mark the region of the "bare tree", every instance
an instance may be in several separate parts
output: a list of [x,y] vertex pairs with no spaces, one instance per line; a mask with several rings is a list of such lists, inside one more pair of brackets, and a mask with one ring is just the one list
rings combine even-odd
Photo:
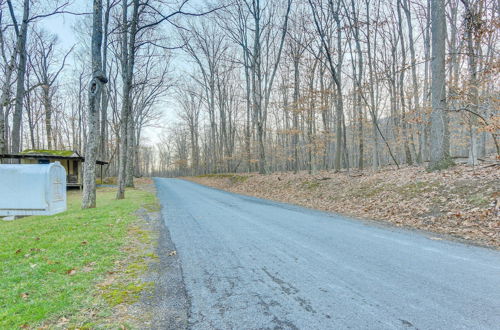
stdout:
[[480,47],[481,31],[483,22],[481,18],[483,1],[479,0],[475,1],[467,0],[462,0],[465,10],[466,47],[467,51],[469,75],[469,81],[466,90],[468,97],[469,124],[470,137],[469,142],[469,156],[468,163],[471,165],[478,165],[479,141],[479,135],[477,129],[477,121],[479,97],[477,53],[480,51]]
[[[344,109],[341,71],[343,55],[342,48],[342,33],[340,15],[341,3],[334,4],[332,0],[329,0],[325,9],[322,2],[316,3],[312,0],[308,0],[313,16],[315,26],[320,39],[325,54],[327,59],[328,68],[330,72],[333,81],[336,87],[336,137],[335,160],[334,167],[336,171],[340,171],[343,143],[343,123]],[[334,63],[330,27],[335,22],[336,29],[337,63]]]
[[123,199],[125,196],[127,160],[128,147],[129,145],[128,141],[132,140],[131,124],[129,123],[131,110],[131,94],[133,74],[135,58],[137,29],[139,16],[139,0],[133,0],[132,18],[129,25],[128,18],[128,4],[126,0],[123,0],[122,5],[121,48],[121,65],[123,86],[122,97],[122,103],[120,125],[119,169],[118,178],[118,182],[117,199]]
[[[91,16],[83,16],[76,30],[80,40],[68,57],[75,60],[71,75],[61,74],[66,59],[58,44],[42,35],[35,22],[53,14],[65,12],[66,0],[34,6],[35,0],[0,1],[0,79],[1,91],[0,114],[0,152],[21,150],[25,146],[40,148],[71,148],[92,156],[93,137],[97,137],[97,155],[110,161],[104,174],[118,177],[117,198],[124,198],[125,187],[133,185],[133,177],[152,173],[189,174],[214,172],[300,170],[349,170],[352,164],[362,171],[369,167],[375,170],[385,164],[419,164],[431,160],[430,169],[447,167],[453,158],[469,159],[471,166],[485,161],[496,148],[498,154],[497,59],[498,29],[493,28],[498,16],[498,4],[492,0],[423,0],[386,2],[379,0],[311,0],[303,1],[215,0],[215,6],[183,0],[172,4],[162,0],[101,0],[102,37],[100,74],[111,77],[107,85],[99,84],[98,105],[85,96],[85,81],[96,78],[88,54],[92,47],[88,33],[92,27]],[[169,127],[162,139],[168,146],[153,149],[145,127]],[[191,65],[181,65],[168,71],[170,57],[180,54],[171,49],[182,49]],[[178,109],[178,121],[161,114],[172,106]],[[164,32],[165,25],[179,32],[172,38]],[[27,21],[20,21],[26,10]],[[96,116],[86,108],[96,109]],[[181,79],[174,79],[176,70]]]
[[432,39],[432,102],[431,125],[431,148],[429,169],[435,169],[446,168],[449,164],[449,149],[447,131],[448,120],[446,112],[446,94],[445,71],[445,49],[446,21],[444,0],[431,0],[431,11],[432,17],[431,21]]
[[198,67],[202,78],[199,82],[203,88],[208,109],[210,125],[210,145],[213,149],[211,155],[211,164],[215,172],[217,167],[219,151],[221,147],[218,142],[217,135],[216,110],[216,100],[217,88],[216,83],[217,77],[220,73],[221,62],[228,48],[224,35],[219,33],[215,26],[201,23],[199,27],[191,24],[189,37],[185,32],[181,34],[185,45],[184,49],[194,61]]
[[20,151],[21,147],[21,136],[22,114],[25,89],[25,77],[27,61],[27,55],[26,48],[28,37],[28,27],[29,23],[37,21],[39,19],[61,13],[68,4],[67,2],[63,2],[62,4],[56,3],[56,8],[51,10],[46,13],[30,16],[30,4],[31,0],[23,0],[23,12],[20,27],[17,20],[11,0],[7,0],[8,5],[11,18],[17,39],[16,46],[16,52],[19,57],[17,68],[16,93],[15,104],[13,119],[11,145],[12,152],[16,153]]
[[[5,64],[4,75],[4,80],[2,86],[1,96],[0,103],[0,153],[3,153],[7,151],[6,137],[6,133],[5,108],[9,105],[10,101],[12,78],[15,68],[17,52],[17,43],[12,51],[8,55],[6,48],[7,48],[5,34],[2,23],[3,15],[2,16],[3,11],[0,9],[0,48],[2,59]],[[4,5],[3,1],[0,6]]]
[[188,128],[189,132],[191,147],[191,162],[192,174],[194,175],[199,173],[200,161],[199,138],[199,126],[202,98],[199,92],[198,92],[192,87],[186,85],[179,88],[178,92],[181,104],[180,117],[185,123]]
[[45,112],[45,124],[47,140],[47,147],[50,151],[53,147],[52,113],[53,115],[52,98],[54,93],[53,86],[64,67],[68,56],[72,50],[71,48],[65,55],[58,68],[56,65],[57,57],[56,59],[55,49],[57,41],[57,37],[48,35],[43,31],[35,32],[36,44],[34,54],[29,54],[29,60],[34,69],[34,72],[42,89],[42,96]]
[[103,89],[103,85],[107,83],[107,78],[103,75],[102,68],[102,57],[101,53],[102,41],[102,0],[94,0],[93,5],[92,44],[91,48],[92,64],[92,78],[89,85],[89,93],[87,122],[88,130],[85,154],[86,160],[84,164],[83,181],[83,185],[82,208],[96,208],[96,165],[98,145],[98,129],[97,122],[99,114],[100,98]]
[[12,141],[12,152],[16,153],[20,151],[21,144],[21,128],[22,112],[24,96],[24,88],[25,74],[27,61],[26,46],[27,42],[28,26],[30,4],[30,0],[24,0],[23,5],[23,14],[21,28],[19,29],[16,17],[13,10],[11,0],[8,0],[9,9],[11,14],[11,18],[15,27],[15,30],[17,38],[17,44],[16,48],[19,58],[17,69],[17,78],[16,95],[15,108],[13,118]]
[[[268,109],[272,89],[277,69],[280,61],[288,26],[289,16],[292,4],[292,0],[287,0],[286,7],[283,17],[281,30],[275,31],[271,30],[272,25],[268,22],[274,19],[274,9],[269,3],[268,6],[261,6],[260,0],[248,1],[245,0],[245,5],[248,9],[249,13],[253,20],[253,45],[249,52],[251,75],[253,112],[254,120],[256,124],[259,150],[259,173],[264,174],[267,172],[266,165],[266,157],[264,140]],[[274,5],[279,7],[279,3]]]

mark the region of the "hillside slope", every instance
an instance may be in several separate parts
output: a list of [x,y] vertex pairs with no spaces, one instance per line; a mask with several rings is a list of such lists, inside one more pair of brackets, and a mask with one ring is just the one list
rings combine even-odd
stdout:
[[198,183],[237,193],[249,195],[362,218],[388,222],[394,225],[420,229],[448,235],[482,245],[500,248],[500,170],[498,164],[473,168],[462,165],[445,171],[429,173],[420,167],[406,167],[401,169],[387,168],[379,172],[349,173],[318,172],[312,175],[302,172],[298,174],[288,173],[275,173],[267,175],[249,174],[216,174],[184,178]]

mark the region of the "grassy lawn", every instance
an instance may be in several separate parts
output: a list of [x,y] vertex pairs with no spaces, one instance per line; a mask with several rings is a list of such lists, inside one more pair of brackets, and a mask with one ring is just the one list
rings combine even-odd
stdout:
[[68,211],[54,216],[33,216],[10,222],[0,221],[0,329],[23,328],[30,328],[49,321],[72,315],[85,308],[91,308],[97,298],[97,284],[105,278],[119,261],[126,257],[125,246],[131,235],[137,232],[137,219],[133,212],[143,206],[155,205],[155,195],[141,190],[134,189],[127,191],[127,199],[119,201],[115,200],[115,189],[106,188],[98,190],[98,204],[96,209],[80,210],[81,194],[71,190],[68,195]]

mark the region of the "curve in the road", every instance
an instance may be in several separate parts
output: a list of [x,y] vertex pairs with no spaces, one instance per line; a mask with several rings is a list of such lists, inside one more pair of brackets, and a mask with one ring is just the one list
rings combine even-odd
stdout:
[[179,179],[156,179],[158,195],[163,207],[162,213],[182,263],[184,280],[190,301],[189,324],[192,329],[436,329],[500,329],[500,252],[444,240],[431,240],[418,232],[377,226],[331,214],[217,190]]

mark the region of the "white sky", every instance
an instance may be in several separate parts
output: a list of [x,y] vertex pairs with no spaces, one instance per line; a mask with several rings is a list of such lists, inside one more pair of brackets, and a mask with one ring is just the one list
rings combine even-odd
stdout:
[[[58,48],[63,52],[67,51],[78,42],[74,29],[75,25],[79,24],[83,20],[83,16],[67,14],[60,14],[40,20],[37,24],[41,27],[49,32],[57,35],[59,39]],[[159,142],[160,135],[164,127],[177,120],[174,107],[176,102],[169,102],[166,97],[158,106],[162,111],[163,115],[161,120],[156,127],[149,127],[144,129],[143,136],[143,142],[147,144]],[[92,0],[74,0],[72,4],[65,9],[68,11],[82,13],[91,11]],[[187,68],[185,60],[182,56],[178,56],[181,51],[177,51],[171,67],[175,70],[174,75],[178,75]],[[68,74],[72,71],[73,60],[69,59],[64,71]],[[201,4],[199,0],[194,0],[191,5]],[[89,41],[90,43],[90,34]]]
[[[83,17],[67,14],[61,14],[45,18],[38,23],[42,27],[46,30],[59,36],[60,46],[67,50],[73,46],[77,41],[73,30],[73,26]],[[78,0],[67,8],[68,11],[77,12],[89,12],[90,5],[83,4],[87,1]]]

